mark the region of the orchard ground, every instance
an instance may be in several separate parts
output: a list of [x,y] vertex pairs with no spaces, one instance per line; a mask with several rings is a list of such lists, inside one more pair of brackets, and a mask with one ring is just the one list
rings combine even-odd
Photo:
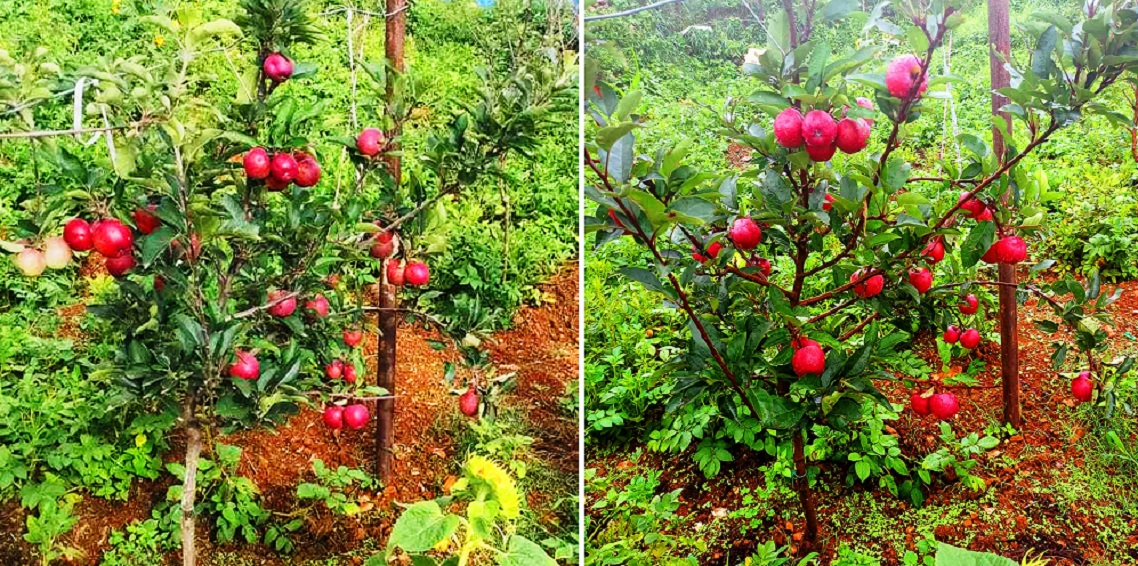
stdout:
[[[462,356],[444,335],[419,323],[403,323],[398,334],[396,449],[393,482],[358,497],[363,513],[350,517],[333,514],[320,504],[300,514],[307,524],[293,537],[297,550],[293,556],[276,555],[262,548],[237,544],[218,547],[199,529],[202,564],[357,564],[383,547],[402,504],[443,496],[458,478],[458,467],[468,452],[479,451],[479,438],[465,431],[469,419],[461,415],[441,378],[446,362],[458,363]],[[578,265],[569,262],[539,288],[541,304],[517,311],[512,328],[492,335],[484,342],[492,362],[501,372],[517,372],[516,389],[506,396],[496,425],[501,433],[534,437],[533,446],[513,454],[528,467],[527,476],[518,483],[526,495],[533,521],[521,528],[538,540],[551,536],[569,537],[577,522],[577,427],[575,403],[578,368]],[[254,481],[262,493],[264,506],[275,513],[297,513],[296,486],[312,479],[313,460],[320,459],[327,465],[373,470],[375,449],[374,422],[361,431],[333,431],[322,425],[320,411],[309,407],[277,429],[240,432],[213,439],[245,450],[238,473]],[[74,511],[80,522],[61,542],[83,550],[85,556],[74,564],[99,564],[111,532],[148,517],[154,504],[163,500],[175,477],[166,474],[159,482],[137,481],[126,503],[86,495]],[[26,510],[13,500],[0,507],[0,564],[29,564],[34,562],[34,548],[23,540]],[[58,309],[63,334],[81,343],[85,338],[79,326],[86,315],[81,304]],[[360,378],[373,384],[376,370],[377,334],[368,332],[363,343],[368,372]],[[183,440],[175,435],[167,461],[177,461]],[[84,267],[81,274],[90,277],[103,271],[97,260]],[[460,364],[457,378],[466,379]],[[166,556],[173,563],[177,550]]]

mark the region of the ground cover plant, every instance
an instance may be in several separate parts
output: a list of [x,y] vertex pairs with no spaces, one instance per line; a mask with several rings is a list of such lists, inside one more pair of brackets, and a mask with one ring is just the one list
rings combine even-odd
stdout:
[[[934,554],[937,539],[1022,558],[1032,536],[1049,552],[1104,561],[1121,560],[1133,534],[1132,507],[1114,499],[1095,519],[1059,518],[993,535],[972,526],[1018,510],[1013,498],[1024,493],[994,483],[1040,445],[1029,437],[1069,428],[1132,447],[1114,428],[1129,428],[1133,391],[1132,336],[1108,312],[1128,312],[1124,289],[1105,286],[1101,263],[1086,271],[1077,258],[1059,268],[1042,250],[1068,218],[1053,215],[1062,196],[1045,152],[1052,137],[1090,115],[1126,134],[1131,122],[1118,91],[1128,87],[1131,13],[1126,5],[1091,2],[1075,10],[1038,6],[1018,20],[1017,51],[998,65],[1012,75],[998,108],[1012,116],[1009,122],[988,116],[975,131],[954,117],[968,100],[954,95],[987,75],[960,77],[944,50],[984,12],[973,5],[936,2],[867,6],[836,2],[738,7],[759,41],[731,66],[717,61],[714,49],[689,58],[661,37],[640,40],[637,24],[586,24],[599,56],[586,69],[591,137],[585,158],[592,175],[585,192],[598,205],[587,226],[595,235],[586,278],[587,301],[613,307],[587,319],[586,416],[591,447],[590,562],[608,563],[621,553],[625,562],[742,563],[756,537],[771,561],[784,552],[828,563],[915,563]],[[1017,312],[1005,300],[1022,303],[1019,356],[1031,378],[1000,382],[996,314]],[[645,489],[619,471],[629,465],[667,471]],[[1063,523],[1090,520],[1112,533],[1084,548],[1082,532]],[[645,503],[644,515],[617,514],[611,504],[622,497]],[[980,503],[959,507],[970,514],[962,524],[944,510],[958,498]],[[1067,407],[1089,404],[1074,415],[1038,410],[1063,398]],[[900,519],[905,509],[929,510],[931,524]],[[1046,458],[1083,459],[1063,445]],[[1067,478],[1015,476],[1036,486]],[[686,15],[694,19],[715,11],[698,3]],[[673,489],[677,506],[656,503]],[[1104,464],[1115,457],[1103,451],[1091,459]]]
[[[514,48],[509,60],[477,59],[471,46],[436,37],[437,49],[464,63],[440,73],[424,53],[425,72],[383,58],[384,26],[367,25],[374,13],[352,6],[284,0],[251,0],[193,5],[150,3],[71,4],[58,13],[20,4],[6,11],[7,27],[20,33],[0,39],[3,173],[3,291],[4,370],[0,370],[0,404],[4,417],[0,494],[12,540],[0,552],[4,560],[146,562],[180,548],[183,563],[208,562],[237,541],[284,557],[308,550],[310,558],[366,548],[366,535],[320,550],[297,542],[375,522],[374,538],[385,540],[395,501],[422,500],[424,492],[401,489],[404,484],[444,489],[444,466],[398,479],[396,427],[439,426],[441,410],[414,412],[418,396],[453,389],[451,435],[500,415],[530,433],[529,415],[508,408],[529,403],[525,395],[510,396],[492,376],[505,359],[492,355],[492,331],[508,325],[522,303],[540,304],[546,295],[539,283],[573,253],[576,230],[545,228],[576,221],[574,167],[553,150],[574,118],[575,58],[565,4],[517,4],[465,12],[479,42],[504,41]],[[525,509],[524,532],[561,559],[572,542],[561,501]],[[407,391],[392,390],[398,327],[417,345],[426,333],[437,347],[416,359]],[[440,258],[479,245],[491,270],[463,265],[463,278],[437,284]],[[569,470],[537,460],[550,493],[565,493]],[[81,522],[113,498],[125,504],[93,530]],[[320,442],[277,446],[271,435],[300,437],[315,424]],[[427,440],[437,458],[453,446],[441,429]],[[44,48],[42,31],[54,23],[69,31]],[[396,421],[392,393],[407,397],[408,418]],[[79,37],[96,42],[79,55],[63,47]],[[328,461],[335,471],[290,459],[303,455]],[[468,283],[493,277],[496,296]],[[120,529],[114,551],[102,557],[111,529]],[[375,293],[387,298],[404,294],[409,303],[375,303]],[[319,524],[338,515],[352,518],[344,526]],[[264,455],[279,449],[288,455],[271,464]],[[377,347],[376,323],[392,348]],[[425,29],[445,23],[425,16]]]

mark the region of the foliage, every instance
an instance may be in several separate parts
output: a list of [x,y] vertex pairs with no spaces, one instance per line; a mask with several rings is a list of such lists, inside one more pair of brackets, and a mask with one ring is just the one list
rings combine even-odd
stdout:
[[165,553],[177,547],[171,534],[162,529],[158,519],[152,518],[126,525],[125,532],[117,530],[112,532],[108,541],[112,548],[103,555],[99,566],[148,566],[162,562]]
[[340,466],[333,470],[326,467],[322,460],[316,459],[313,463],[313,471],[316,479],[315,483],[302,483],[297,486],[296,496],[298,501],[304,501],[311,500],[321,502],[333,513],[344,515],[353,515],[361,511],[360,505],[349,497],[357,490],[370,490],[377,483],[372,477],[362,470]]
[[[640,74],[624,85],[586,83],[591,135],[585,156],[592,175],[585,194],[598,205],[586,225],[598,247],[629,238],[643,251],[619,272],[687,319],[671,328],[683,346],[660,369],[674,385],[658,427],[648,433],[649,449],[689,453],[706,476],[713,476],[735,457],[731,449],[736,444],[776,457],[806,503],[807,536],[814,537],[810,500],[811,460],[840,452],[852,468],[851,482],[877,477],[882,486],[919,504],[932,471],[951,470],[971,485],[969,452],[998,441],[969,434],[961,441],[945,431],[950,448],[927,456],[912,475],[893,438],[880,433],[881,417],[893,408],[874,382],[896,379],[887,369],[901,363],[917,374],[925,372],[895,352],[920,325],[984,327],[983,313],[958,319],[954,308],[963,288],[984,284],[980,262],[995,242],[1019,233],[1033,241],[1046,233],[1048,206],[1059,199],[1044,171],[1022,163],[1024,157],[1085,114],[1126,126],[1129,121],[1099,97],[1113,84],[1131,78],[1135,63],[1126,53],[1137,36],[1127,7],[1086,6],[1077,42],[1072,42],[1070,16],[1044,13],[1025,28],[1032,44],[1027,62],[1009,60],[1013,86],[1001,90],[1016,126],[1006,136],[1011,152],[999,156],[979,135],[959,134],[962,157],[914,165],[903,145],[920,133],[918,126],[958,77],[935,76],[934,55],[949,32],[963,23],[958,2],[931,2],[859,14],[866,30],[882,36],[843,53],[835,51],[820,22],[842,21],[855,6],[836,2],[824,18],[805,5],[793,14],[772,10],[763,47],[747,53],[742,69],[760,85],[747,96],[717,104],[718,134],[751,152],[749,166],[740,173],[708,171],[688,156],[702,153],[687,133],[646,147],[640,138],[656,108],[644,104]],[[831,159],[780,146],[758,113],[773,117],[789,107],[841,112],[851,120],[876,118],[886,141],[854,155]],[[1021,292],[1042,296],[1075,336],[1074,346],[1101,380],[1122,360],[1103,364],[1105,309],[1117,296],[1102,292],[1096,270],[1085,284],[1022,285]],[[913,61],[914,85],[905,94],[888,87],[885,75],[865,70],[895,40]],[[854,449],[808,453],[803,445],[816,435],[870,430],[870,435],[851,434]],[[804,372],[792,363],[798,340],[820,342],[821,368]],[[764,243],[753,251],[728,235],[734,221],[760,225]],[[967,223],[955,213],[975,195],[995,214],[994,222]],[[905,280],[909,270],[923,265],[936,271],[942,285],[927,293]],[[922,258],[926,244],[941,241],[950,252],[948,261]],[[874,298],[858,290],[871,277],[884,278],[885,291]],[[1070,344],[1056,341],[1055,369],[1062,367]],[[968,352],[946,344],[940,349],[945,363]],[[591,416],[591,423],[620,423],[618,413]],[[618,392],[616,375],[591,378]],[[869,95],[876,110],[856,107],[853,99]],[[589,61],[586,76],[601,75],[600,61]],[[763,256],[775,266],[769,276],[757,266]],[[595,355],[590,377],[605,370]],[[1042,320],[1039,327],[1053,333],[1059,325]],[[967,384],[977,366],[955,382]],[[928,76],[930,93],[917,88]],[[619,351],[612,366],[624,368]]]
[[[467,460],[463,468],[464,476],[452,486],[452,496],[411,504],[398,518],[388,541],[387,551],[370,559],[368,564],[383,564],[397,549],[411,555],[417,564],[439,564],[455,560],[459,566],[465,566],[475,555],[489,556],[496,564],[512,566],[557,564],[539,545],[513,532],[513,522],[519,517],[521,497],[510,475],[495,463],[476,454]],[[465,516],[443,511],[456,502],[466,502]],[[432,551],[452,558],[441,562],[426,554]]]

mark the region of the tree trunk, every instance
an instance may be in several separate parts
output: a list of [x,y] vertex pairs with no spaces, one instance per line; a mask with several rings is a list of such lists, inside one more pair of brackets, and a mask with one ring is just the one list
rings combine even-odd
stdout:
[[[380,305],[379,318],[380,339],[377,366],[377,385],[387,390],[387,396],[393,396],[395,392],[396,346],[396,334],[398,319],[398,299],[395,286],[381,282],[380,286],[379,301]],[[395,398],[379,399],[376,404],[377,422],[376,443],[377,461],[376,474],[385,482],[389,479],[392,471],[392,455],[394,444],[394,432]]]
[[806,520],[805,543],[800,554],[807,552],[818,540],[818,526],[815,506],[812,492],[807,475],[807,469],[804,451],[804,441],[802,432],[796,432],[793,439],[794,460],[796,477],[795,485]]
[[[998,269],[998,281],[1005,284],[1000,286],[999,293],[1001,348],[1001,367],[1004,411],[1003,422],[1018,429],[1021,425],[1019,390],[1017,291],[1015,266],[1000,263]],[[994,50],[990,55],[990,72],[992,92],[992,114],[1002,118],[1010,134],[1012,125],[1009,114],[998,111],[1009,101],[995,91],[1010,85],[1010,78],[1002,59],[1010,55],[1009,0],[988,0],[989,38]],[[1004,138],[998,128],[993,127],[993,151],[1002,159],[1006,158],[1007,150]],[[1006,207],[1011,196],[1011,187],[1000,199]]]
[[195,523],[194,506],[196,491],[196,475],[200,453],[202,448],[202,435],[194,413],[194,402],[192,398],[183,403],[182,416],[186,433],[185,475],[183,481],[183,489],[181,501],[181,516],[180,527],[182,539],[183,561],[183,566],[194,566],[196,561],[195,538]]

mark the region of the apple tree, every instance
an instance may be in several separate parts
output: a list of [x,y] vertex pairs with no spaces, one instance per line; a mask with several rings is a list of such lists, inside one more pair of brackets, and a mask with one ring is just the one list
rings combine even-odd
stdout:
[[[651,153],[636,146],[636,131],[644,126],[640,91],[619,92],[608,84],[589,85],[587,111],[596,128],[584,158],[592,176],[585,195],[599,205],[586,225],[599,246],[626,237],[647,251],[648,265],[626,267],[621,272],[687,316],[688,351],[665,366],[676,382],[671,408],[697,403],[712,408],[689,423],[677,415],[669,428],[691,434],[653,433],[651,448],[680,451],[697,440],[696,459],[707,474],[734,457],[726,448],[737,443],[771,455],[799,494],[807,542],[816,541],[818,530],[811,484],[817,471],[808,448],[821,426],[840,431],[869,429],[895,407],[877,383],[896,379],[885,358],[908,340],[915,315],[922,312],[943,334],[940,348],[956,357],[982,345],[988,323],[971,290],[1002,285],[985,277],[989,265],[1020,265],[1028,259],[1030,242],[1046,234],[1047,202],[1061,196],[1050,188],[1045,173],[1023,161],[1057,131],[1092,113],[1124,126],[1128,120],[1100,102],[1101,94],[1117,82],[1130,80],[1137,65],[1138,12],[1126,5],[1089,3],[1076,24],[1053,14],[1039,14],[1027,29],[1036,42],[1027,62],[1004,61],[1013,81],[1001,91],[1011,102],[1003,108],[1016,122],[1015,132],[1002,132],[1009,151],[998,155],[980,135],[964,133],[958,139],[968,154],[963,162],[909,163],[897,153],[911,124],[930,115],[950,76],[933,76],[932,64],[947,33],[961,23],[960,1],[935,0],[899,4],[879,3],[868,16],[866,27],[900,40],[905,52],[879,67],[880,45],[871,44],[851,53],[835,54],[826,40],[815,37],[812,23],[840,21],[851,6],[840,1],[818,9],[790,2],[768,16],[766,47],[749,51],[742,69],[760,85],[746,101],[728,100],[721,118],[721,135],[754,151],[748,170],[726,175],[706,172],[684,162],[691,142],[672,143]],[[1046,286],[1025,282],[1016,287],[1020,300],[1039,295],[1074,332],[1074,344],[1058,340],[1055,359],[1057,370],[1074,345],[1090,373],[1075,380],[1074,395],[1090,401],[1094,380],[1129,369],[1129,361],[1104,362],[1106,307],[1119,295],[1102,293],[1096,275],[1084,285],[1067,278]],[[920,504],[929,471],[896,450],[880,449],[879,482],[884,488]],[[912,411],[948,421],[960,407],[947,385],[932,380],[913,388]],[[864,482],[874,468],[857,464],[856,477]],[[865,150],[872,136],[882,141],[879,151]],[[1041,329],[1058,330],[1058,322],[1040,321]]]

